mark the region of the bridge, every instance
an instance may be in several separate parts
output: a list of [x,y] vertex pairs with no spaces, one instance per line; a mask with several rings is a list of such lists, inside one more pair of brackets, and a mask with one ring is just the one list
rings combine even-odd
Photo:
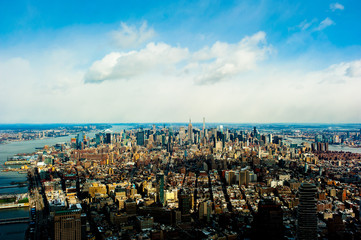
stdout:
[[20,217],[18,218],[12,218],[4,219],[0,219],[0,225],[10,224],[25,223],[29,223],[29,217]]

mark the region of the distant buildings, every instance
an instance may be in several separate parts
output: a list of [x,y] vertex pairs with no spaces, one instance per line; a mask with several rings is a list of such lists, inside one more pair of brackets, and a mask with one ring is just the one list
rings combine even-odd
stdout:
[[[81,219],[82,238],[91,239],[183,239],[290,239],[308,239],[327,238],[334,234],[357,234],[361,193],[358,186],[360,182],[361,154],[327,151],[327,141],[315,143],[311,141],[297,143],[300,136],[312,139],[320,133],[313,130],[308,133],[290,130],[261,130],[251,127],[214,126],[208,129],[203,124],[189,122],[188,126],[166,126],[124,130],[118,133],[103,131],[93,138],[78,136],[84,141],[79,150],[75,137],[70,144],[43,148],[32,158],[39,171],[39,185],[34,185],[32,190],[36,192],[41,183],[44,187],[50,213],[41,222],[47,221],[52,228],[48,231],[62,239],[77,239],[79,215],[74,214],[72,205],[82,204]],[[330,139],[330,134],[325,133],[323,139]],[[288,135],[293,136],[297,141],[290,141]],[[357,137],[353,132],[348,139]],[[336,133],[346,139],[344,133]],[[70,235],[63,234],[65,228]],[[41,199],[43,195],[34,195]]]

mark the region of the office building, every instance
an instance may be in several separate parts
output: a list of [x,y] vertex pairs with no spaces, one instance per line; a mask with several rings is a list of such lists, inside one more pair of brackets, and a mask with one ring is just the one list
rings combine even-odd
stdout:
[[54,217],[54,239],[57,240],[80,240],[81,238],[81,209],[72,209],[61,211],[56,211]]
[[141,130],[137,132],[136,135],[137,145],[140,146],[144,146],[145,139],[144,132],[145,131]]
[[112,133],[110,132],[106,132],[105,137],[105,141],[103,141],[107,144],[113,143],[112,142]]

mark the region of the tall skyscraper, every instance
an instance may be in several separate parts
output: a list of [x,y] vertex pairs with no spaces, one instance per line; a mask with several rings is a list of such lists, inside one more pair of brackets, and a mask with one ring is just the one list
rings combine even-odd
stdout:
[[273,139],[272,134],[269,134],[269,140],[268,138],[269,143],[273,143]]
[[106,132],[105,137],[105,143],[108,144],[112,143],[112,133],[110,132]]
[[76,144],[78,149],[81,149],[82,144],[84,140],[84,134],[85,133],[82,132],[78,133],[78,134],[76,138]]
[[191,122],[191,118],[189,121],[188,130],[188,139],[190,143],[193,143],[193,131]]
[[300,193],[300,196],[298,210],[298,222],[297,235],[297,239],[302,240],[306,240],[317,239],[317,203],[316,196],[317,190],[315,184],[306,183],[302,183],[299,189]]
[[140,131],[136,133],[137,145],[140,146],[144,146],[145,139],[144,132],[145,131],[141,130]]
[[202,137],[202,141],[204,145],[206,137],[205,124],[205,119],[203,116],[203,122],[202,135],[201,133]]
[[162,173],[158,173],[157,176],[157,187],[159,190],[159,201],[163,206],[164,204],[164,178],[164,174]]

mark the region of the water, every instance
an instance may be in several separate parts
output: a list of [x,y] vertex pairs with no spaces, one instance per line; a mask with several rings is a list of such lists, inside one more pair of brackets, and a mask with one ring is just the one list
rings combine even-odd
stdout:
[[[40,139],[28,141],[14,142],[9,143],[0,145],[0,166],[5,167],[4,163],[8,158],[13,156],[19,153],[31,153],[35,152],[37,147],[42,147],[46,145],[54,145],[61,142],[68,142],[74,135],[70,136],[60,137],[56,138]],[[26,181],[26,174],[20,174],[16,172],[0,172],[0,186],[9,186],[12,181]],[[25,188],[15,189],[17,188],[5,189],[0,189],[0,193],[23,193],[27,191],[26,186]]]
[[25,233],[28,226],[28,224],[26,223],[19,223],[17,224],[13,224],[1,225],[0,228],[0,239],[9,240],[15,240],[24,239],[25,237]]
[[[361,155],[361,148],[354,148],[342,145],[333,145],[329,144],[328,149],[330,151],[341,151],[345,152],[360,153]],[[289,140],[293,143],[300,145],[301,143],[305,142],[312,143],[310,142],[305,140],[293,138],[286,139]]]
[[[0,144],[0,165],[4,167],[4,163],[8,157],[11,157],[19,153],[31,153],[35,152],[37,147],[42,147],[45,145],[54,145],[60,142],[68,142],[72,136],[66,136],[64,137],[52,138],[18,142],[13,142],[6,144]],[[24,239],[25,234],[28,224],[24,223],[25,224],[16,224],[0,225],[0,239],[6,239],[13,240]],[[17,172],[0,172],[0,186],[9,186],[12,181],[21,182],[26,181],[26,174],[20,174]],[[0,219],[12,218],[19,217],[25,217],[29,216],[29,212],[28,208],[16,208],[12,209],[8,209],[0,210]],[[0,189],[0,194],[17,193],[23,193],[27,192],[27,187],[20,188]]]
[[345,152],[360,153],[361,155],[361,148],[354,148],[341,145],[329,145],[328,149],[331,151],[341,151]]
[[[10,157],[20,153],[32,153],[36,151],[36,148],[42,147],[46,145],[50,146],[54,145],[58,143],[69,142],[71,138],[75,137],[75,135],[71,135],[63,137],[42,139],[33,140],[29,141],[13,142],[6,144],[0,144],[0,169],[3,169],[5,161]],[[24,239],[25,234],[28,224],[10,224],[6,225],[0,225],[0,239],[6,239],[13,240]],[[13,181],[17,182],[21,182],[26,181],[26,174],[20,174],[17,172],[4,172],[0,171],[0,186],[9,186]],[[0,210],[0,219],[12,218],[19,217],[25,217],[29,216],[29,212],[28,208],[19,208],[13,209]],[[0,194],[19,193],[27,193],[27,187],[21,187],[23,188],[0,189]],[[114,132],[118,132],[123,129],[128,128],[132,126],[118,125],[114,125],[110,130]],[[86,137],[93,138],[98,131],[86,133]]]

